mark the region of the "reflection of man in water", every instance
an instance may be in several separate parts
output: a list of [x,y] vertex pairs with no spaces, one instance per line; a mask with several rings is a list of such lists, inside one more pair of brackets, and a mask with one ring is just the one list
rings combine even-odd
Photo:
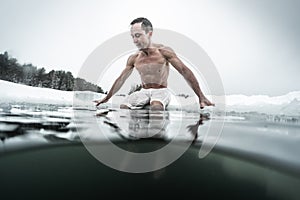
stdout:
[[103,99],[94,101],[97,106],[108,101],[121,87],[132,72],[134,68],[139,72],[142,83],[142,90],[131,94],[120,107],[123,108],[141,108],[149,104],[152,110],[164,110],[170,101],[170,94],[167,88],[167,81],[169,73],[169,64],[171,64],[185,79],[198,97],[201,110],[205,106],[213,106],[214,104],[209,101],[204,95],[201,90],[198,82],[191,70],[180,60],[172,49],[161,44],[152,43],[151,39],[153,31],[152,23],[147,18],[137,18],[131,22],[131,34],[134,44],[138,47],[139,51],[129,57],[125,68],[120,75],[115,81],[107,96]]
[[130,136],[132,136],[136,138],[164,138],[166,137],[167,127],[170,122],[169,118],[169,114],[168,112],[164,112],[147,110],[138,110],[130,112],[129,131]]
[[[165,112],[160,111],[144,110],[134,110],[129,113],[130,117],[128,123],[128,134],[132,137],[139,139],[146,138],[158,138],[167,140],[171,138],[176,137],[176,131],[180,126],[174,123],[168,128],[170,124],[170,115],[168,111],[163,111]],[[200,114],[198,120],[194,123],[190,125],[190,121],[182,122],[186,128],[187,132],[191,133],[193,139],[193,143],[196,142],[199,136],[199,129],[198,131],[199,126],[203,125],[203,121],[209,120],[209,114]],[[182,137],[186,138],[190,137],[182,131]]]
[[[208,113],[204,114],[200,114],[198,119],[196,123],[190,124],[191,120],[184,120],[179,123],[178,119],[171,123],[170,120],[170,115],[169,111],[154,111],[144,109],[146,110],[133,110],[121,112],[112,112],[113,116],[107,117],[107,114],[113,110],[102,112],[96,115],[96,116],[105,118],[104,123],[115,129],[123,138],[125,136],[121,133],[126,133],[125,138],[133,139],[132,137],[137,139],[148,138],[157,138],[169,140],[177,136],[178,131],[181,126],[186,127],[187,132],[192,133],[193,142],[197,142],[196,141],[199,135],[198,130],[199,126],[203,125],[203,121],[209,120],[210,118]],[[114,118],[121,120],[116,123],[111,121],[110,117],[117,115]],[[180,133],[183,138],[189,137],[187,136],[185,131]],[[195,117],[193,117],[194,122]],[[169,127],[170,124],[172,125]]]

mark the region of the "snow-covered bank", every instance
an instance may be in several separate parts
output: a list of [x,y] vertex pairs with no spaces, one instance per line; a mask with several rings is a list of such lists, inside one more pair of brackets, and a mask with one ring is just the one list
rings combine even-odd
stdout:
[[[9,103],[34,103],[49,104],[72,105],[75,99],[75,105],[84,106],[95,106],[92,102],[93,100],[102,98],[103,94],[86,91],[75,92],[73,91],[63,91],[46,88],[40,88],[23,85],[0,80],[0,103],[6,102]],[[279,115],[291,115],[300,116],[300,91],[294,91],[282,96],[270,97],[266,95],[255,95],[251,96],[241,95],[230,95],[226,96],[226,111],[229,112],[233,111],[236,112],[254,112]],[[188,98],[176,96],[173,96],[169,106],[170,109],[178,109],[180,103],[182,109],[189,110],[194,110],[199,108],[195,97],[188,97]],[[125,97],[116,95],[107,103],[114,106],[115,106],[122,102]],[[211,99],[217,99],[216,97]],[[210,107],[209,109],[215,109]]]
[[247,112],[254,112],[270,114],[283,115],[295,115],[300,116],[300,91],[293,91],[281,96],[270,97],[266,95],[254,95],[250,96],[240,95],[230,95],[226,96],[226,111]]
[[95,98],[101,98],[101,94],[96,93],[88,91],[82,91],[78,92],[70,91],[64,91],[46,88],[33,87],[25,85],[13,83],[11,82],[0,80],[0,103],[28,103],[47,104],[72,105],[73,103],[74,93],[76,98],[78,96],[78,100],[82,100],[90,98],[92,100]]

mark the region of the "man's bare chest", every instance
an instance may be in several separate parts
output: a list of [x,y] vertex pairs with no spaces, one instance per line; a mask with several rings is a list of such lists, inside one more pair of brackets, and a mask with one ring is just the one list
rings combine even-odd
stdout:
[[144,53],[140,53],[137,57],[135,61],[135,67],[138,69],[146,68],[151,67],[162,67],[166,65],[167,61],[160,53],[154,53],[156,52],[149,54],[148,55]]

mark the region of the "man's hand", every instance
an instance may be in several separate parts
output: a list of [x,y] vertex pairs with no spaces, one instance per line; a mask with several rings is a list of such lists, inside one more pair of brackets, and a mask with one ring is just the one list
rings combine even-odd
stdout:
[[215,106],[215,104],[209,101],[207,98],[203,97],[200,101],[199,99],[200,107],[200,109],[202,109],[206,106]]
[[106,98],[105,98],[101,100],[96,100],[92,101],[97,104],[94,106],[97,106],[103,103],[105,103],[109,100]]

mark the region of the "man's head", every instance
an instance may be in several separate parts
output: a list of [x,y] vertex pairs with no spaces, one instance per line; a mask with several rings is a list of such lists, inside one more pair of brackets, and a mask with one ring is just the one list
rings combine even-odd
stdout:
[[134,44],[140,49],[146,48],[150,46],[151,44],[151,38],[153,30],[152,24],[151,23],[148,19],[140,17],[135,19],[130,23],[131,27],[131,35],[133,39]]

